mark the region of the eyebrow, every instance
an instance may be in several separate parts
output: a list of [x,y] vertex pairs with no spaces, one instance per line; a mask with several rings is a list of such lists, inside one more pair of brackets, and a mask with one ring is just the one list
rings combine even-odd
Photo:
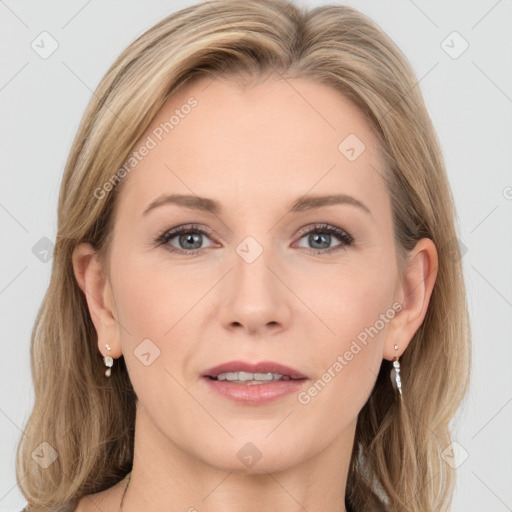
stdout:
[[[147,215],[152,210],[158,207],[165,205],[173,204],[191,209],[208,212],[215,214],[220,214],[222,209],[220,203],[212,199],[193,195],[167,194],[163,194],[150,203],[148,207],[144,210],[143,215]],[[314,195],[304,196],[296,200],[289,208],[289,212],[299,212],[316,209],[321,207],[339,204],[345,204],[357,207],[371,215],[370,209],[362,202],[351,196],[343,194],[335,194],[333,195]]]

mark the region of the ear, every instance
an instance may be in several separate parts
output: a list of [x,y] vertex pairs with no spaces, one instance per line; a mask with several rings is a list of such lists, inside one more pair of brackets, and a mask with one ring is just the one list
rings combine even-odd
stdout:
[[[426,237],[417,242],[416,246],[410,251],[399,289],[400,301],[402,308],[395,316],[390,323],[386,339],[383,356],[387,360],[392,360],[397,356],[401,356],[425,318],[433,288],[437,277],[438,259],[437,251],[434,242]],[[398,350],[393,349],[398,344]]]
[[[85,296],[91,318],[97,333],[98,349],[102,355],[110,355],[114,358],[118,358],[122,353],[120,339],[120,333],[111,286],[98,254],[90,243],[80,243],[73,251],[72,260],[75,277]],[[104,346],[108,343],[111,349],[110,353]]]

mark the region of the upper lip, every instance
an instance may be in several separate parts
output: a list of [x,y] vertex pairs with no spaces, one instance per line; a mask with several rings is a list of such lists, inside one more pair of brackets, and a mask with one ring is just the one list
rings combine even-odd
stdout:
[[203,376],[210,377],[216,377],[220,374],[226,372],[237,372],[241,371],[251,373],[278,373],[284,376],[288,376],[294,379],[303,379],[307,377],[297,370],[288,366],[283,365],[279,363],[271,361],[263,361],[255,363],[240,361],[230,361],[216,366],[209,369],[204,372]]

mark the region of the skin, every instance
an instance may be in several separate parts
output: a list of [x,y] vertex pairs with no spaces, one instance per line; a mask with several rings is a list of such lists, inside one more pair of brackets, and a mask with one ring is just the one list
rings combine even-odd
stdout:
[[[123,506],[124,511],[235,511],[275,510],[344,511],[345,488],[358,414],[373,388],[382,361],[402,354],[424,318],[436,277],[437,255],[433,242],[423,238],[410,253],[406,272],[400,274],[395,253],[390,198],[381,176],[383,169],[374,134],[358,109],[333,88],[307,79],[283,80],[275,76],[246,89],[227,79],[202,79],[188,85],[166,103],[136,146],[140,147],[148,135],[193,96],[199,104],[123,179],[107,266],[87,243],[80,244],[72,255],[76,278],[85,295],[98,336],[98,350],[105,356],[108,342],[114,359],[123,355],[138,399],[133,472]],[[305,390],[318,380],[365,328],[373,325],[397,300],[403,307],[308,404],[300,404],[295,392],[275,402],[256,406],[234,402],[211,392],[200,376],[207,368],[235,359],[251,361],[273,360],[298,369],[309,378]],[[173,253],[154,241],[163,231],[192,222],[211,231],[202,237],[202,249],[195,255]],[[149,204],[163,193],[190,194],[217,200],[223,207],[218,215],[169,204],[142,215]],[[335,204],[307,211],[289,212],[290,204],[305,195],[326,195],[334,193],[348,194],[366,205],[371,213],[350,204]],[[118,510],[125,481],[105,491],[82,498],[76,510]],[[347,231],[354,239],[349,246],[333,235],[319,245],[298,230],[317,223],[326,223]],[[337,149],[341,141],[353,132],[367,148],[352,162]],[[148,337],[161,351],[149,367],[142,364],[133,352]],[[248,235],[254,238],[264,251],[250,264],[235,251]],[[261,459],[250,468],[241,462],[236,453],[250,441],[261,453]],[[193,244],[176,236],[166,244],[189,252]],[[342,250],[321,254],[322,248],[336,246]]]

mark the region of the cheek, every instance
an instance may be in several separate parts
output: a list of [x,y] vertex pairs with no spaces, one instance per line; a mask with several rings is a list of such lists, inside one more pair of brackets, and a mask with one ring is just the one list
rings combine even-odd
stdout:
[[379,331],[385,331],[385,326],[379,320],[382,314],[389,312],[393,303],[396,280],[395,268],[391,259],[387,261],[382,256],[369,254],[363,258],[357,255],[348,257],[337,265],[325,265],[314,270],[308,269],[297,282],[296,292],[316,315],[306,315],[311,322],[318,322],[323,337],[331,344],[334,339],[337,349],[341,349],[353,339],[376,323]]
[[[354,253],[336,263],[328,264],[321,262],[299,260],[281,269],[282,277],[292,293],[284,291],[281,300],[288,301],[293,317],[289,326],[293,330],[299,323],[310,336],[326,340],[326,345],[341,350],[362,332],[373,325],[391,306],[393,298],[392,293],[395,276],[390,270],[394,267],[383,259],[383,254],[368,253],[363,256]],[[157,262],[143,255],[117,258],[118,264],[114,266],[113,279],[116,292],[116,304],[120,322],[132,336],[158,340],[164,342],[189,323],[185,317],[193,309],[202,310],[205,318],[211,318],[212,311],[204,311],[206,301],[200,301],[205,293],[217,283],[219,278],[225,271],[224,267],[197,264],[191,265],[171,265],[163,258]],[[229,293],[229,289],[223,288],[222,293]],[[283,288],[278,281],[275,287]],[[215,297],[216,290],[210,296]]]
[[[196,338],[192,334],[187,314],[204,292],[199,283],[191,284],[190,273],[161,268],[151,264],[142,257],[133,256],[121,259],[112,274],[115,293],[123,352],[131,382],[142,403],[152,411],[158,411],[166,417],[172,417],[172,411],[164,408],[182,401],[187,404],[187,398],[174,378],[181,382],[183,378],[183,370],[195,349]],[[154,393],[155,388],[163,391],[162,396],[169,399],[165,406],[160,402],[161,396]]]
[[396,274],[391,259],[389,265],[381,257],[367,258],[364,266],[360,261],[356,264],[342,266],[334,273],[331,268],[328,275],[315,275],[315,292],[309,294],[311,309],[317,313],[324,325],[322,325],[310,314],[308,323],[315,323],[323,334],[315,336],[315,349],[311,354],[316,372],[315,381],[298,402],[311,407],[311,411],[318,407],[318,411],[328,409],[334,416],[347,418],[357,414],[370,394],[382,362],[382,351],[388,325],[395,315],[393,307]]
[[120,333],[126,362],[132,381],[138,393],[144,394],[143,389],[152,387],[150,383],[173,382],[169,373],[180,379],[186,375],[192,358],[201,343],[201,332],[200,319],[204,302],[200,300],[215,283],[218,278],[206,266],[203,272],[192,271],[187,265],[172,265],[163,257],[158,262],[141,254],[118,259],[119,264],[113,267],[112,278],[116,296],[116,305],[121,326]]
[[142,256],[125,257],[116,267],[113,277],[116,293],[116,304],[121,321],[129,332],[151,338],[162,339],[198,300],[204,292],[205,282],[201,287],[201,282],[193,272],[189,272],[186,268],[174,268],[169,265],[164,266],[153,263],[149,258]]
[[383,348],[387,324],[393,316],[393,311],[383,295],[376,292],[372,286],[368,286],[365,293],[362,287],[357,287],[357,293],[346,293],[337,298],[330,295],[325,299],[331,299],[331,305],[328,312],[324,310],[325,323],[336,333],[317,337],[314,351],[309,347],[315,373],[310,386],[296,398],[305,415],[321,419],[322,427],[328,437],[330,431],[333,435],[356,418],[371,393],[381,365]]

